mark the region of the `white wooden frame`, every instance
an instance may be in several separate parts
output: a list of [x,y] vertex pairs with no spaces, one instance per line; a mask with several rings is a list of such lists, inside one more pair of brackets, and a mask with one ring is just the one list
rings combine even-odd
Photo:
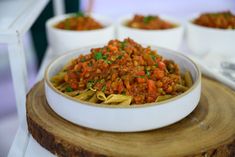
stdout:
[[[10,64],[11,72],[13,81],[13,85],[15,93],[17,111],[19,120],[19,127],[15,139],[11,148],[8,155],[10,157],[23,157],[26,149],[29,138],[29,135],[27,130],[26,115],[26,107],[25,105],[26,101],[26,97],[28,90],[27,70],[25,58],[25,53],[23,45],[23,38],[25,34],[30,28],[44,8],[49,1],[50,0],[25,0],[22,6],[19,5],[19,9],[21,9],[20,15],[9,17],[5,17],[10,19],[10,24],[9,22],[5,29],[0,29],[0,43],[7,44]],[[11,4],[13,2],[11,1],[0,2],[3,3],[7,3]],[[9,8],[4,8],[4,10],[10,9],[11,5],[8,5]],[[18,3],[20,1],[14,1]]]

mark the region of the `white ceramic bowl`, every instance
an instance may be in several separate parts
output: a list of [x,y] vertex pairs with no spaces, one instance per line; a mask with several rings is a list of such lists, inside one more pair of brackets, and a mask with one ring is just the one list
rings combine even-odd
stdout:
[[54,25],[68,17],[69,17],[73,14],[66,14],[68,15],[63,15],[54,17],[50,19],[46,22],[47,36],[50,45],[54,53],[60,54],[69,50],[71,50],[88,46],[98,44],[103,44],[114,38],[114,34],[115,28],[110,19],[107,18],[99,15],[92,14],[91,16],[100,23],[106,27],[103,28],[94,30],[80,31],[76,31],[59,29],[54,27]]
[[177,50],[179,47],[181,43],[183,36],[184,27],[175,19],[171,17],[164,16],[160,16],[162,19],[173,23],[177,25],[177,27],[169,29],[161,30],[148,30],[132,28],[126,26],[127,21],[131,20],[133,16],[126,16],[128,17],[121,18],[118,23],[117,26],[117,35],[118,39],[122,40],[128,37],[129,37],[140,43],[152,45],[154,45],[167,48],[174,50]]
[[48,103],[53,110],[59,115],[65,119],[74,123],[82,126],[99,130],[118,132],[131,132],[149,130],[158,128],[172,124],[184,118],[194,110],[198,103],[200,98],[201,90],[201,74],[198,68],[194,62],[185,56],[181,54],[174,51],[157,47],[158,53],[165,57],[165,58],[174,60],[179,65],[181,70],[184,71],[187,69],[191,72],[194,82],[193,86],[188,90],[184,93],[171,99],[162,102],[156,103],[152,103],[141,105],[132,105],[128,107],[120,107],[116,105],[108,105],[94,104],[82,101],[77,100],[64,94],[60,92],[51,84],[50,79],[55,74],[70,60],[78,56],[78,54],[84,54],[89,52],[90,48],[81,49],[67,53],[68,54],[63,55],[52,62],[47,68],[45,75],[45,90],[46,96]]
[[189,21],[187,25],[187,42],[189,47],[195,54],[199,55],[203,55],[207,53],[214,53],[222,55],[227,56],[235,55],[235,45],[234,47],[235,39],[235,30],[226,30],[206,27],[197,25]]

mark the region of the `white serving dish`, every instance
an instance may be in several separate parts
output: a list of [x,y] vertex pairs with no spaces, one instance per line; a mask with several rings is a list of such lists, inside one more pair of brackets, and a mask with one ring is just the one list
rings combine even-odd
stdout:
[[92,14],[91,17],[92,17],[106,27],[103,28],[94,30],[82,31],[75,31],[59,29],[54,27],[54,25],[68,17],[69,17],[73,14],[65,14],[67,15],[62,15],[54,17],[50,19],[46,22],[47,36],[49,43],[51,48],[54,53],[61,54],[66,51],[84,47],[92,45],[101,44],[107,43],[110,40],[114,38],[114,34],[115,28],[111,21],[109,18],[98,15]]
[[[156,103],[151,103],[143,105],[132,105],[128,107],[120,107],[116,105],[108,105],[94,104],[82,101],[77,100],[62,93],[57,90],[50,82],[50,78],[58,72],[67,62],[73,58],[78,56],[78,54],[84,54],[90,52],[90,48],[81,49],[70,52],[65,54],[61,56],[55,60],[48,66],[46,71],[44,80],[45,86],[45,90],[47,101],[51,108],[59,115],[65,119],[74,123],[82,126],[99,130],[107,131],[120,132],[132,132],[149,130],[158,128],[166,126],[174,123],[184,118],[194,110],[198,103],[200,98],[201,90],[201,74],[196,64],[191,60],[187,57],[177,52],[163,48],[157,47],[158,52],[160,54],[166,58],[174,60],[184,72],[187,68],[191,72],[194,82],[193,86],[189,90],[182,94],[178,96],[168,100],[162,102]],[[151,47],[155,49],[156,47]]]
[[182,41],[184,28],[180,22],[175,19],[171,17],[165,16],[160,16],[162,19],[173,23],[177,25],[177,26],[178,27],[169,29],[161,30],[148,30],[131,28],[125,25],[127,21],[129,21],[133,16],[134,15],[130,16],[127,16],[120,19],[117,25],[117,35],[118,39],[122,40],[128,37],[129,37],[136,41],[140,43],[152,45],[154,45],[167,48],[174,50],[178,50],[179,47]]
[[235,39],[235,30],[228,30],[212,28],[197,25],[191,22],[192,20],[187,23],[187,42],[190,49],[197,55],[204,55],[208,53],[221,54],[219,55],[228,56],[234,56],[235,54],[235,45],[234,47]]

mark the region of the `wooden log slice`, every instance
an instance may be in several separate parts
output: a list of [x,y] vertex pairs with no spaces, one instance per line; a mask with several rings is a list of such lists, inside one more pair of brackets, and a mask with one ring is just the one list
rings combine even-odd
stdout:
[[27,116],[28,128],[34,139],[43,147],[60,157],[104,157],[108,156],[117,157],[235,157],[235,95],[233,91],[219,83],[203,77],[202,82],[202,92],[200,102],[196,109],[188,116],[179,122],[164,128],[144,132],[134,133],[113,133],[93,130],[79,126],[65,120],[56,114],[48,105],[44,93],[43,81],[39,83],[32,88],[27,97]]

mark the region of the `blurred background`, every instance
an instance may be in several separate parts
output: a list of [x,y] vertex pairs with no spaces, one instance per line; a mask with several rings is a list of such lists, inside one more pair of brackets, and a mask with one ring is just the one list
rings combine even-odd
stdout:
[[[95,13],[102,14],[111,17],[115,22],[120,17],[129,14],[136,13],[165,14],[174,16],[183,21],[197,13],[208,12],[226,11],[228,10],[235,12],[235,0],[177,0],[179,1],[171,0],[107,0],[64,0],[66,13],[73,12],[90,10]],[[3,44],[0,44],[0,117],[0,157],[6,156],[15,134],[18,126],[18,122],[13,88],[11,75],[8,58],[7,45]],[[29,32],[27,32],[24,38],[24,45],[28,70],[29,81],[31,86],[35,83],[35,80],[46,50],[48,45],[47,44],[45,29],[45,21],[49,18],[53,16],[53,6],[52,1],[50,1]],[[5,0],[6,1],[18,1],[16,0]],[[3,0],[0,0],[2,5]],[[22,1],[24,0],[17,0]]]

